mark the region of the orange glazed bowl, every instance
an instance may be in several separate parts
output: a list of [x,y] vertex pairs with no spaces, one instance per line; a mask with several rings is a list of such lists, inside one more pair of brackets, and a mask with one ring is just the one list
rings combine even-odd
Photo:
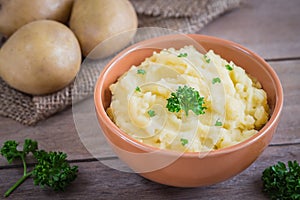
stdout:
[[[280,80],[270,65],[255,53],[240,45],[230,41],[208,36],[193,34],[183,36],[174,34],[155,38],[143,41],[131,46],[124,50],[111,60],[100,74],[95,87],[94,98],[96,112],[98,120],[107,141],[118,156],[122,160],[134,171],[142,176],[155,182],[167,185],[181,187],[194,187],[211,185],[225,180],[239,174],[253,163],[269,144],[279,122],[280,115],[283,105],[283,92]],[[151,56],[155,50],[159,51],[162,48],[169,48],[173,47],[177,49],[183,47],[187,39],[183,38],[188,38],[204,48],[206,50],[212,49],[217,54],[228,61],[232,61],[258,80],[267,94],[270,111],[270,116],[268,121],[256,134],[245,140],[235,145],[221,149],[215,150],[208,152],[178,152],[170,150],[160,149],[148,145],[138,141],[118,128],[108,116],[105,110],[109,107],[111,100],[111,93],[108,87],[112,84],[133,65],[137,66],[147,58]],[[124,106],[128,103],[124,101]]]

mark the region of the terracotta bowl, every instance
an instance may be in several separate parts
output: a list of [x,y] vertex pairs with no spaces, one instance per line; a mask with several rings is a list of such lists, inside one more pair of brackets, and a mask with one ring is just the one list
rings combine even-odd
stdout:
[[[124,50],[111,60],[101,74],[96,84],[94,98],[96,111],[99,123],[108,142],[119,157],[122,160],[134,171],[146,178],[159,183],[173,186],[184,187],[194,187],[210,185],[223,181],[240,173],[252,164],[269,144],[279,122],[279,118],[283,104],[283,92],[280,80],[270,65],[264,61],[261,57],[244,47],[233,42],[213,37],[201,35],[192,34],[183,36],[181,35],[169,35],[151,39],[140,42]],[[121,130],[111,121],[106,112],[107,107],[110,105],[111,97],[109,86],[114,82],[133,65],[138,65],[147,57],[151,56],[153,51],[169,47],[179,48],[184,46],[186,42],[190,43],[187,38],[191,38],[196,44],[201,45],[207,50],[212,49],[228,61],[232,60],[237,65],[245,69],[247,73],[257,78],[262,85],[268,96],[268,102],[271,109],[271,115],[269,120],[265,126],[256,134],[250,138],[238,144],[222,149],[204,153],[197,153],[187,152],[183,153],[166,150],[161,150],[142,143],[136,140]]]

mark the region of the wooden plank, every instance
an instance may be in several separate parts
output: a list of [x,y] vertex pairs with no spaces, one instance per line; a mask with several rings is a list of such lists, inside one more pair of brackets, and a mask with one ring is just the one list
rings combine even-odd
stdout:
[[241,7],[218,18],[199,32],[202,34],[210,35],[226,39],[237,42],[254,51],[265,58],[271,59],[276,58],[296,57],[300,57],[300,47],[299,38],[300,32],[300,0],[294,0],[284,1],[280,0],[245,0]]
[[[170,187],[154,183],[143,178],[135,174],[130,173],[126,173],[111,169],[103,165],[99,162],[93,162],[75,163],[79,168],[79,175],[77,180],[70,186],[66,192],[55,193],[48,190],[41,190],[37,187],[34,187],[32,181],[28,180],[7,199],[22,199],[32,197],[29,199],[51,199],[55,198],[60,199],[211,199],[216,200],[221,198],[225,200],[240,199],[250,200],[255,199],[267,199],[265,195],[261,192],[262,187],[261,176],[262,171],[267,167],[271,165],[276,164],[279,160],[285,162],[289,160],[296,160],[300,161],[300,148],[300,144],[292,145],[268,147],[258,159],[248,169],[236,176],[224,182],[207,187],[195,188],[180,188]],[[22,176],[22,169],[4,169],[0,170],[0,182],[1,180],[0,194],[2,194],[16,181],[17,177]]]
[[[109,157],[113,155],[102,137],[99,137],[100,132],[92,103],[93,99],[91,99],[78,104],[80,111],[76,118],[77,120],[82,121],[77,127],[81,134],[78,135],[73,120],[72,110],[68,109],[44,121],[39,123],[34,127],[30,127],[24,126],[10,119],[6,118],[0,117],[0,144],[9,139],[11,139],[23,142],[24,138],[30,138],[38,140],[41,149],[49,150],[62,151],[66,152],[71,160],[78,159],[84,159],[93,158],[93,156],[88,152],[83,144],[90,143],[89,149],[95,153],[96,157]],[[299,113],[300,109],[297,102],[300,97],[300,86],[298,83],[300,76],[300,60],[290,61],[270,62],[270,63],[278,74],[283,86],[285,96],[285,100],[280,123],[271,144],[296,143],[300,143],[300,117],[295,113]],[[2,158],[0,158],[0,166],[5,165]],[[81,140],[79,136],[88,139],[86,140]]]
[[[24,138],[29,138],[37,140],[39,143],[39,148],[44,149],[48,151],[61,151],[65,152],[69,155],[69,159],[82,159],[87,157],[91,157],[89,153],[82,144],[79,138],[75,128],[71,109],[67,109],[46,120],[39,123],[35,126],[29,127],[18,123],[13,120],[8,118],[0,117],[0,143],[1,147],[5,140],[15,140],[23,144]],[[3,160],[4,159],[0,158],[0,166],[3,166]]]
[[300,95],[300,86],[299,82],[300,78],[300,60],[295,61],[273,62],[269,62],[274,69],[277,73],[281,81],[284,93],[284,106],[282,112],[281,119],[276,132],[273,139],[271,143],[273,144],[292,143],[300,143],[300,118],[298,114],[300,111],[299,103]]

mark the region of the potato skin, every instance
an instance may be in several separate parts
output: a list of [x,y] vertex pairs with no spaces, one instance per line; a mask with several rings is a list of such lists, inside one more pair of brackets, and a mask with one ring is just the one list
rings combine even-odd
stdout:
[[73,3],[73,0],[0,0],[0,33],[8,37],[14,33],[17,29],[26,24],[34,20],[47,19],[55,20],[64,23],[68,21],[71,11]]
[[70,28],[74,32],[78,39],[80,43],[83,55],[86,56],[100,43],[106,39],[119,33],[126,31],[130,31],[130,33],[124,35],[124,37],[113,43],[108,45],[111,48],[101,49],[108,52],[106,54],[110,54],[120,49],[124,46],[131,40],[135,33],[138,24],[137,21],[137,16],[133,7],[131,3],[127,0],[75,0],[74,3],[69,23]]
[[64,25],[58,22],[50,20],[39,20],[27,24],[22,27],[9,38],[4,44],[0,50],[0,77],[9,85],[14,88],[23,92],[35,95],[39,95],[51,93],[61,89],[68,85],[73,80],[80,68],[81,60],[81,52],[78,40],[70,29]]

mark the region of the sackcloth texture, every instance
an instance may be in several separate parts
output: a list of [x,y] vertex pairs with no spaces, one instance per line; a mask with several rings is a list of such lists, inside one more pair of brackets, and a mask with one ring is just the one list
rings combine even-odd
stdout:
[[[73,104],[93,95],[94,89],[94,85],[99,75],[100,71],[96,64],[90,61],[89,66],[82,65],[80,72],[80,76],[76,78],[76,84],[73,82],[63,89],[57,92],[48,95],[36,96],[25,94],[14,89],[9,86],[0,78],[0,115],[2,116],[11,118],[25,125],[34,125],[38,122],[47,118],[58,112],[63,110],[69,107]],[[160,27],[175,30],[181,33],[194,33],[198,31],[210,22],[220,16],[224,13],[240,6],[242,0],[130,0],[132,3],[138,15],[139,27]],[[3,38],[0,38],[0,46],[5,42]]]

